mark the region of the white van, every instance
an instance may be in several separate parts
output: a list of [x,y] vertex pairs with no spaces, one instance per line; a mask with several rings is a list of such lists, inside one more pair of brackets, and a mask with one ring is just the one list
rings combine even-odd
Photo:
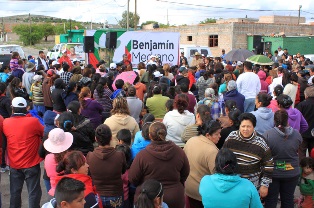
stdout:
[[184,52],[184,56],[187,58],[189,65],[192,61],[195,53],[198,52],[206,57],[208,55],[210,55],[211,56],[212,54],[209,47],[205,46],[201,46],[189,45],[180,44],[180,53],[183,52]]

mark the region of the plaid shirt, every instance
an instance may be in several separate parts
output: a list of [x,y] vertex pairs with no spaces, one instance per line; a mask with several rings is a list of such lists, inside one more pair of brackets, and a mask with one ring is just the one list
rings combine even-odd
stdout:
[[70,78],[74,75],[70,72],[64,72],[60,74],[60,78],[63,80],[66,85],[68,85],[70,80]]

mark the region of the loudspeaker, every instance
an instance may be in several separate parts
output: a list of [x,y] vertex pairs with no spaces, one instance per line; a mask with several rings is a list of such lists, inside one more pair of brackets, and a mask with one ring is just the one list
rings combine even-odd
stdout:
[[108,48],[112,49],[116,48],[117,38],[117,32],[107,32],[106,35],[106,48]]
[[94,53],[94,36],[84,36],[84,52],[87,53]]

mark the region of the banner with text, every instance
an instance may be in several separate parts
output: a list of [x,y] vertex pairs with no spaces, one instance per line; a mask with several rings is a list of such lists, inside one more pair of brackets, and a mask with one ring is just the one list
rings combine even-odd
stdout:
[[175,65],[178,64],[179,52],[179,46],[180,34],[173,32],[134,32],[126,32],[121,35],[117,40],[117,47],[115,50],[113,58],[113,62],[121,62],[123,54],[127,54],[134,67],[137,67],[138,63],[142,62],[146,63],[150,58],[151,55],[158,55],[160,58],[163,64],[167,63],[171,65]]

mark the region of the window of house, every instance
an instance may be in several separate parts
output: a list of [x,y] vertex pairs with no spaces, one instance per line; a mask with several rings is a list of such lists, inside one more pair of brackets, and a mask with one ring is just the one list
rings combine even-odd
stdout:
[[187,36],[187,41],[192,41],[192,36]]
[[218,35],[210,35],[209,38],[209,47],[218,47]]

